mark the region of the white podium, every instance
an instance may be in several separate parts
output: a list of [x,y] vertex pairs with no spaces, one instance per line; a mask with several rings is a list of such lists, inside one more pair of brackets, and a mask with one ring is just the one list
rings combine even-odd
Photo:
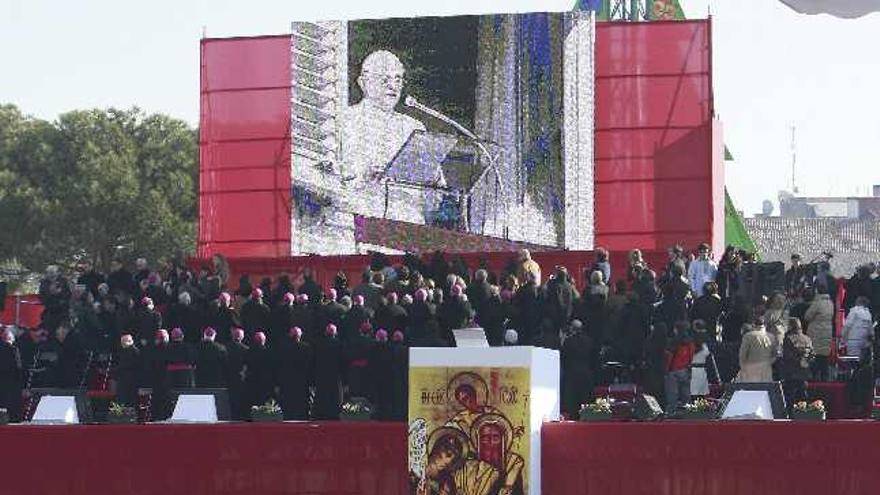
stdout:
[[412,493],[433,493],[445,490],[461,494],[519,493],[535,495],[541,493],[540,433],[542,422],[559,417],[559,352],[547,349],[523,346],[484,348],[410,348],[409,379],[409,467]]

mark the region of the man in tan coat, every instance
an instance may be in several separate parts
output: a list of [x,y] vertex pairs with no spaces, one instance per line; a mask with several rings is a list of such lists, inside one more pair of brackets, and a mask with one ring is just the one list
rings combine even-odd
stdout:
[[813,379],[819,381],[828,381],[828,365],[831,352],[833,329],[834,305],[826,289],[820,286],[817,290],[817,295],[804,315],[804,321],[807,327],[807,334],[812,340],[816,358],[813,363]]
[[740,370],[735,381],[741,383],[767,383],[773,381],[772,365],[776,358],[776,350],[770,337],[762,324],[756,327],[748,323],[743,325],[743,334],[739,351],[739,358]]

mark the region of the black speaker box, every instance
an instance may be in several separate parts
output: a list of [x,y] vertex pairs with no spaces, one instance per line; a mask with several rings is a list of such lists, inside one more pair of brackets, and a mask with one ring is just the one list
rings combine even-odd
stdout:
[[771,262],[769,263],[762,263],[758,264],[758,285],[761,295],[769,296],[776,292],[785,292],[785,266],[783,262]]
[[661,417],[664,413],[656,398],[650,395],[644,394],[638,394],[635,398],[633,412],[635,418],[639,420],[655,420]]

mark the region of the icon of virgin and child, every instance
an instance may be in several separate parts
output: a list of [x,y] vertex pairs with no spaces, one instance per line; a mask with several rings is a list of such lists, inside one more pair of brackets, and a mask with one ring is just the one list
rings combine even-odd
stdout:
[[525,495],[524,472],[525,462],[523,456],[515,451],[515,446],[524,435],[523,426],[514,427],[508,418],[500,409],[488,404],[488,390],[485,382],[477,373],[463,372],[454,376],[449,382],[447,391],[454,413],[445,423],[428,434],[426,447],[427,459],[420,477],[411,471],[411,487],[413,495]]

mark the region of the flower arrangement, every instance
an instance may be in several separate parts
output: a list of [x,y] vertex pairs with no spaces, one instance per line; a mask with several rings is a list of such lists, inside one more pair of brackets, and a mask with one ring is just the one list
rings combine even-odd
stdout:
[[597,398],[591,403],[582,405],[582,410],[585,409],[591,412],[596,413],[612,414],[612,403],[611,399],[607,398]]
[[822,400],[816,400],[811,402],[801,401],[795,403],[792,410],[792,419],[811,420],[816,420],[821,421],[825,419],[826,411],[824,404]]
[[818,412],[825,413],[826,411],[822,400],[816,400],[811,402],[801,401],[794,404],[793,409],[799,412]]
[[278,415],[282,414],[282,408],[278,405],[274,399],[270,399],[261,405],[251,407],[252,412],[261,413],[267,415]]
[[716,417],[718,410],[718,402],[703,398],[698,398],[693,401],[684,405],[680,417],[687,419],[712,419]]
[[114,401],[110,403],[108,410],[108,422],[113,423],[124,424],[135,423],[137,420],[137,413],[135,408],[133,407],[118,403]]
[[581,421],[599,421],[612,419],[613,413],[612,404],[613,406],[613,401],[609,398],[597,398],[591,403],[583,404],[581,407],[579,416]]
[[367,399],[359,397],[354,397],[341,405],[341,417],[343,420],[358,421],[363,421],[370,420],[372,416],[372,406]]
[[251,419],[255,422],[274,422],[283,421],[283,411],[279,404],[274,399],[270,399],[261,405],[251,406]]
[[704,398],[698,398],[690,403],[685,404],[683,408],[687,411],[700,412],[713,412],[713,413],[717,411],[717,403],[713,401],[708,400]]

